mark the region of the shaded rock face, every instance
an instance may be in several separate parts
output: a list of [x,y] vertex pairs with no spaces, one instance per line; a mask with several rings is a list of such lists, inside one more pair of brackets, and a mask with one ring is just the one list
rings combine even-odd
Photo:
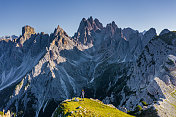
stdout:
[[155,29],[154,28],[150,28],[147,32],[146,31],[142,39],[143,46],[146,46],[150,40],[156,36],[157,34]]
[[162,36],[162,35],[170,32],[168,29],[164,29],[164,31],[163,29],[159,35]]
[[95,20],[91,17],[86,20],[87,19],[83,18],[78,29],[77,34],[76,32],[73,38],[78,41],[81,42],[81,43],[86,45],[91,44],[93,43],[94,39],[91,35],[91,33],[100,32],[103,28],[102,22],[101,24],[98,19],[95,19]]
[[[107,34],[107,37],[113,38],[117,38],[121,37],[121,29],[118,28],[114,21],[112,23],[108,24],[107,25],[105,29],[105,34]],[[118,37],[115,37],[116,36]]]
[[[120,108],[127,108],[127,110],[134,110],[137,105],[143,106],[141,101],[144,100],[151,107],[157,108],[159,116],[169,116],[175,114],[168,110],[174,106],[167,102],[175,103],[173,93],[176,82],[174,74],[175,74],[175,44],[176,34],[173,32],[169,32],[156,37],[156,30],[152,28],[147,31],[143,34],[130,28],[122,29],[117,26],[114,22],[107,24],[105,28],[98,20],[91,17],[87,19],[83,18],[77,31],[73,37],[69,37],[65,31],[59,26],[50,35],[42,33],[35,34],[34,29],[28,26],[22,32],[22,36],[14,41],[0,41],[0,95],[4,95],[2,99],[0,96],[0,109],[5,108],[17,113],[19,117],[24,115],[41,116],[45,113],[52,113],[58,103],[68,98],[71,98],[75,96],[80,96],[81,89],[86,88],[86,97],[93,97],[102,100],[106,103],[111,103]],[[160,107],[167,106],[169,109],[164,110]],[[47,111],[49,107],[52,111]]]

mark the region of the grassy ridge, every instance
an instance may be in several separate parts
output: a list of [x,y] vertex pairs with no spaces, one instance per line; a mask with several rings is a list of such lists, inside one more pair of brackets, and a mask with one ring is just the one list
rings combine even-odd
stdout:
[[[132,116],[125,113],[119,110],[112,106],[108,105],[105,104],[98,100],[91,99],[85,98],[85,100],[84,101],[80,101],[76,102],[72,100],[67,100],[61,103],[57,109],[55,110],[54,117],[58,117],[58,115],[74,117],[74,116],[79,117],[110,117],[132,117]],[[81,99],[79,98],[78,98],[79,100]]]

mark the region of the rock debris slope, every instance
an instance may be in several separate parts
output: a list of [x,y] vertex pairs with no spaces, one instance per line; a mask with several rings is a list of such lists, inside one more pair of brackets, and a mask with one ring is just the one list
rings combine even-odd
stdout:
[[98,20],[91,17],[87,19],[83,18],[77,31],[73,37],[68,36],[66,32],[59,26],[50,35],[42,33],[35,33],[34,28],[28,26],[22,27],[22,35],[17,39],[10,41],[0,40],[0,109],[10,110],[20,116],[50,116],[56,108],[59,103],[64,100],[75,96],[79,96],[82,88],[86,89],[86,96],[100,99],[105,103],[110,103],[123,110],[125,109],[131,112],[135,111],[136,107],[139,106],[144,110],[134,113],[137,114],[146,114],[147,110],[152,109],[157,112],[157,116],[175,116],[175,94],[175,87],[176,83],[175,74],[175,59],[176,33],[165,29],[158,37],[154,28],[149,29],[144,34],[130,28],[121,29],[113,22],[108,24],[104,27]]

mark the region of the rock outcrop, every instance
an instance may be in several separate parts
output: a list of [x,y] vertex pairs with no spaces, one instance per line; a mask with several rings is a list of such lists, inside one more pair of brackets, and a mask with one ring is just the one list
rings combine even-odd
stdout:
[[159,35],[159,36],[163,36],[161,35],[171,32],[167,29],[164,29],[164,31],[163,29]]
[[25,25],[27,26],[22,27],[22,36],[25,36],[23,37],[33,34],[35,34],[34,28],[31,27],[31,26]]
[[17,43],[17,47],[22,47],[24,42],[30,38],[32,38],[30,37],[36,34],[34,28],[30,27],[32,26],[25,25],[27,26],[22,27],[22,35],[16,40],[15,40]]

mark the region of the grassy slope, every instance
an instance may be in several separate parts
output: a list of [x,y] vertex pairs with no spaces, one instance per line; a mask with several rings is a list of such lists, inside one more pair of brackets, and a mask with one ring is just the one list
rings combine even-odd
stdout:
[[5,114],[1,111],[0,110],[0,115],[3,116]]
[[[115,108],[102,103],[101,101],[92,99],[85,98],[85,100],[83,101],[76,102],[71,100],[67,100],[61,103],[57,109],[56,110],[54,114],[54,117],[58,117],[59,113],[60,114],[63,116],[79,116],[77,117],[81,116],[86,117],[92,116],[101,117],[99,116],[104,117],[132,117],[132,116],[125,113]],[[80,101],[80,98],[79,99]],[[79,107],[81,108],[78,108]]]

